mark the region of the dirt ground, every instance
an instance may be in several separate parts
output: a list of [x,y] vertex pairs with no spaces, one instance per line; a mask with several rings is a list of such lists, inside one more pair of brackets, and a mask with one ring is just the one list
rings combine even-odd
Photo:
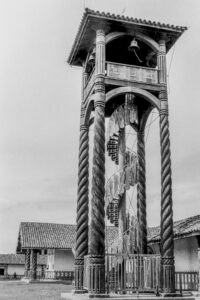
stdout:
[[67,292],[71,291],[72,287],[71,285],[67,285],[62,283],[34,283],[30,284],[24,283],[20,281],[0,281],[0,300],[50,300],[48,299],[56,300],[60,300],[61,293]]

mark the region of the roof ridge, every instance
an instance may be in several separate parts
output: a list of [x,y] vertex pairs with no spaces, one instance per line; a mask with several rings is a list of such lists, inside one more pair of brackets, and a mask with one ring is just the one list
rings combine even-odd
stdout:
[[65,225],[70,226],[76,226],[76,224],[72,224],[60,223],[46,222],[34,222],[30,221],[32,222],[28,221],[26,222],[22,221],[24,222],[20,222],[20,225],[25,224],[49,224],[53,225],[51,224],[56,225],[64,225],[67,226]]
[[91,13],[97,15],[101,15],[106,17],[117,18],[121,18],[125,20],[134,22],[139,23],[147,23],[145,24],[150,25],[157,26],[155,25],[162,26],[173,29],[182,30],[187,30],[187,28],[186,26],[182,26],[170,24],[167,24],[160,21],[153,21],[139,18],[134,18],[127,15],[123,15],[112,13],[112,14],[108,12],[101,11],[101,13],[98,9],[97,11],[91,9],[87,7],[85,9],[85,13],[89,14]]

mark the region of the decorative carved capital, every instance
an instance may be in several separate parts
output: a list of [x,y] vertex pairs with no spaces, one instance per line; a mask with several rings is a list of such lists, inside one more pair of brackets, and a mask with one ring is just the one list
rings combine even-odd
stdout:
[[95,108],[98,107],[106,108],[105,107],[105,101],[101,100],[99,100],[95,101],[95,105],[94,103]]
[[166,100],[167,102],[168,97],[167,93],[167,89],[166,86],[162,86],[161,91],[159,93],[159,99],[162,100]]
[[83,118],[85,114],[85,107],[81,107],[81,110],[80,117]]
[[164,257],[162,257],[161,260],[162,265],[165,266],[174,266],[174,257],[168,256]]
[[166,101],[161,101],[160,111],[160,115],[164,115],[162,114],[167,115],[168,115],[168,102]]
[[96,32],[96,44],[101,43],[105,43],[105,33],[104,29],[97,29]]
[[84,258],[78,258],[80,257],[76,258],[75,259],[75,266],[79,266],[84,265]]
[[88,131],[89,130],[89,126],[87,125],[81,125],[80,128],[81,131]]
[[100,255],[96,255],[90,254],[89,257],[89,263],[93,265],[104,265],[105,263],[105,256]]

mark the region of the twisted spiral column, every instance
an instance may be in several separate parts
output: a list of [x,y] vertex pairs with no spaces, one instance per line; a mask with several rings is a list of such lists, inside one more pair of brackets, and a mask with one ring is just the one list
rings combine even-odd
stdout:
[[172,197],[172,190],[171,167],[171,158],[170,147],[169,128],[168,113],[167,98],[167,93],[165,88],[160,93],[159,97],[161,101],[160,118],[160,132],[161,154],[161,256],[162,278],[162,288],[164,292],[170,293],[174,293],[175,291],[174,263],[174,251],[173,228],[173,220]]
[[28,278],[30,269],[30,256],[31,252],[30,249],[26,249],[25,258],[25,277]]
[[146,176],[145,155],[145,147],[144,132],[138,132],[137,137],[137,141],[138,163],[138,175],[137,196],[137,206],[138,212],[139,238],[139,251],[142,255],[147,253],[147,231],[146,210]]
[[32,267],[31,278],[32,280],[36,280],[37,278],[37,250],[34,249],[32,252]]
[[84,256],[88,254],[88,197],[89,175],[89,139],[88,126],[82,125],[80,129],[79,157],[78,176],[78,186],[77,209],[77,215],[76,222],[77,226],[76,231],[76,245],[75,249],[76,253],[75,262],[75,292],[78,293],[84,292],[83,287],[83,282],[84,260]]
[[105,210],[105,202],[104,198],[105,194],[105,31],[101,28],[96,30],[96,50],[95,73],[95,100],[94,133],[93,156],[92,183],[91,215],[89,248],[90,280],[90,287],[89,289],[92,294],[103,294],[105,291]]
[[[104,197],[105,193],[105,128],[104,105],[105,105],[103,101],[97,101],[95,104],[95,110],[94,133],[93,160],[92,181],[92,189],[91,212],[90,239],[89,244],[90,264],[90,268],[95,277],[93,281],[91,281],[90,288],[91,293],[104,293],[105,289],[105,213],[104,209],[105,203]],[[102,274],[100,278],[98,274]]]

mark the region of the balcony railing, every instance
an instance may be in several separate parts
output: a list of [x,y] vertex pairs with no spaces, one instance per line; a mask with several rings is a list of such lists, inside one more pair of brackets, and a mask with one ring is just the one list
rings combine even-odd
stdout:
[[158,84],[158,70],[149,68],[140,67],[128,65],[121,64],[117,63],[107,62],[107,77],[114,78],[112,79],[117,79],[129,81],[146,83],[151,84]]

